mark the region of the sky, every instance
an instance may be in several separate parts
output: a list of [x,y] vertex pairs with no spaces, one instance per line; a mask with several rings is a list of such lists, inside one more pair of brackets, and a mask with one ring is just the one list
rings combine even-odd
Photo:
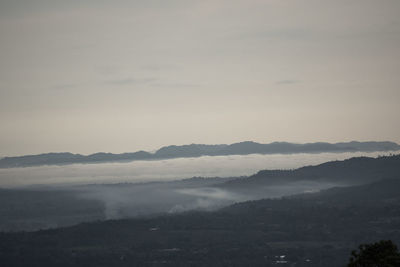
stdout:
[[265,143],[276,141],[303,142],[324,141],[328,142],[382,140],[400,142],[400,15],[400,0],[242,0],[203,0],[199,1],[159,0],[133,1],[123,0],[69,0],[0,0],[0,156],[8,156],[66,151],[87,154],[103,151],[117,153],[141,150],[153,150],[165,145],[200,143],[210,144],[229,143],[250,140]]

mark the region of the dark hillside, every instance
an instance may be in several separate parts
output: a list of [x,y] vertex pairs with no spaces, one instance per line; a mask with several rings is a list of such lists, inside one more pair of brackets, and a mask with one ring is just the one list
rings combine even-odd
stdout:
[[343,266],[347,261],[351,250],[359,244],[384,239],[390,239],[399,244],[400,240],[400,182],[396,180],[388,180],[369,185],[328,190],[315,194],[309,194],[280,199],[253,201],[234,205],[217,212],[192,212],[149,219],[109,221],[83,224],[72,227],[28,233],[0,233],[0,261],[7,266],[183,266],[274,266],[278,263],[282,266]]
[[255,189],[262,187],[276,184],[289,183],[303,181],[308,181],[329,182],[346,185],[352,185],[363,184],[384,179],[394,179],[399,178],[400,170],[400,155],[394,155],[375,158],[363,157],[353,158],[342,161],[333,161],[314,166],[308,166],[293,170],[263,170],[254,175],[229,181],[221,185],[222,188],[235,190],[248,189],[254,188]]

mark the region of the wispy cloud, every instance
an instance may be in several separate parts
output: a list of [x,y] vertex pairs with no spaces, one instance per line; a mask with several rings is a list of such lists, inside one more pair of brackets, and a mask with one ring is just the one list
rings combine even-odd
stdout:
[[152,77],[148,78],[136,78],[138,79],[132,78],[117,79],[109,80],[105,81],[104,84],[109,85],[117,85],[121,86],[130,85],[148,85],[154,87],[176,88],[196,87],[200,86],[200,84],[194,83],[181,82],[167,81],[157,78]]
[[324,33],[318,32],[314,29],[290,28],[281,28],[279,29],[262,30],[248,31],[234,34],[234,39],[245,39],[270,40],[295,41],[298,40],[311,40]]
[[300,82],[299,80],[285,79],[286,80],[281,80],[276,82],[276,84],[281,85],[286,85],[295,84]]
[[125,79],[120,79],[110,80],[106,81],[105,84],[118,85],[124,85],[141,84],[148,84],[157,81],[157,79],[155,78],[140,78],[136,79],[132,78],[123,78]]
[[157,87],[165,87],[182,88],[193,87],[197,87],[201,86],[201,84],[193,83],[188,83],[170,82],[171,83],[165,82],[161,82],[163,83],[155,83],[154,86]]
[[49,89],[54,90],[66,90],[75,88],[79,85],[78,84],[66,83],[64,84],[58,84],[50,87]]
[[150,71],[154,71],[171,70],[178,70],[182,69],[182,67],[178,65],[174,64],[147,64],[149,65],[144,65],[140,68],[143,70]]

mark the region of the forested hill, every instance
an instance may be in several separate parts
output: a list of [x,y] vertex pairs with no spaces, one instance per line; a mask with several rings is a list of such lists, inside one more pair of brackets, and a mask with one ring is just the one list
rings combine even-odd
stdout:
[[234,205],[216,212],[191,212],[175,215],[167,215],[155,218],[131,220],[118,220],[83,224],[71,227],[27,233],[0,233],[0,261],[5,266],[38,266],[42,267],[51,266],[190,266],[275,266],[279,264],[283,266],[318,266],[331,267],[344,266],[350,256],[351,250],[357,248],[358,244],[371,242],[383,239],[390,239],[399,245],[400,239],[399,227],[400,209],[400,180],[386,180],[369,185],[345,188],[336,188],[312,194],[307,194],[279,199],[252,201]]
[[251,176],[231,180],[219,186],[229,189],[266,186],[270,185],[303,181],[314,181],[338,183],[350,185],[363,184],[384,179],[395,179],[400,178],[400,155],[395,155],[391,156],[385,156],[376,158],[364,157],[356,157],[341,161],[331,161],[315,166],[309,166],[303,167],[293,170],[263,170]]
[[297,206],[301,207],[310,206],[322,206],[339,207],[352,206],[357,207],[362,206],[366,206],[370,207],[375,206],[384,206],[393,203],[400,204],[400,173],[397,179],[385,179],[371,183],[356,186],[340,187],[335,187],[312,193],[305,193],[274,199],[266,199],[250,201],[235,204],[222,209],[221,212],[236,213],[252,213],[252,208],[257,207],[257,209],[268,209],[272,207]]
[[29,166],[52,165],[60,165],[78,163],[94,163],[124,161],[166,159],[188,157],[210,156],[233,155],[262,154],[279,154],[302,153],[342,152],[356,152],[393,151],[400,150],[400,146],[393,142],[359,142],[325,143],[321,142],[315,143],[298,144],[283,142],[275,142],[267,144],[262,144],[249,141],[225,145],[227,144],[213,145],[196,144],[177,146],[170,146],[162,147],[154,153],[144,151],[140,151],[129,153],[115,154],[102,152],[89,155],[73,154],[68,152],[62,153],[51,153],[13,157],[7,157],[0,159],[0,168],[23,167]]

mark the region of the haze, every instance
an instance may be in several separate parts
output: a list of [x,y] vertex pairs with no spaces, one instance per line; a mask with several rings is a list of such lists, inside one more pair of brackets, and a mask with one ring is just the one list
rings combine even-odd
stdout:
[[400,142],[400,125],[398,121],[400,94],[400,2],[396,0],[321,1],[317,0],[285,1],[231,1],[223,0],[201,1],[111,1],[1,0],[0,5],[0,155],[4,156],[67,151],[86,154],[102,151],[115,153],[140,150],[150,150],[171,144],[204,143],[208,144],[227,143],[249,140],[265,143],[274,141],[305,142],[325,141],[330,142],[348,141],[387,140]]
[[391,152],[362,152],[348,153],[288,154],[260,155],[256,154],[240,156],[241,155],[225,156],[206,156],[195,158],[182,158],[166,160],[150,161],[135,161],[127,163],[109,163],[87,164],[78,164],[59,166],[48,166],[0,169],[0,187],[23,187],[33,185],[39,185],[41,186],[94,184],[133,183],[155,181],[169,181],[190,178],[195,176],[208,177],[235,177],[256,174],[259,170],[268,169],[293,169],[308,165],[315,165],[334,160],[343,160],[349,158],[362,156],[375,157],[383,155],[389,155],[393,153],[399,153],[400,151],[393,151]]

